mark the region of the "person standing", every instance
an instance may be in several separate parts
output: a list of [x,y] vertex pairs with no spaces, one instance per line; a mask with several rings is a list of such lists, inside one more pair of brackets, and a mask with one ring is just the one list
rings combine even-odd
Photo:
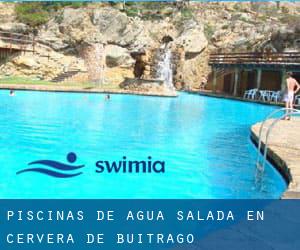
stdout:
[[[293,79],[293,74],[292,72],[288,72],[287,75],[286,83],[287,89],[287,93],[285,97],[286,108],[289,109],[293,109],[294,99],[295,93],[296,93],[300,90],[300,86],[296,79],[294,77]],[[284,119],[286,120],[290,120],[290,116],[288,114],[292,111],[290,110],[286,110],[286,115]]]
[[204,75],[201,79],[200,88],[200,90],[204,90],[206,85],[207,85],[207,81],[208,82],[206,77]]

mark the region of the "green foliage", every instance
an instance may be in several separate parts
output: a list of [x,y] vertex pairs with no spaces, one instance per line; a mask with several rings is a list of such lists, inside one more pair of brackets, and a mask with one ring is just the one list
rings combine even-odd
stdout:
[[233,9],[237,12],[243,12],[247,13],[248,11],[246,7],[245,9],[245,5],[244,7],[240,2],[237,2],[233,7]]
[[215,31],[213,27],[214,26],[212,26],[209,24],[205,24],[204,27],[204,33],[207,39],[210,40],[212,37]]
[[21,77],[8,76],[4,77],[0,77],[0,85],[3,84],[8,84],[19,85],[26,84],[37,85],[35,84],[42,85],[53,85],[53,83],[52,82],[36,79],[27,78]]
[[281,16],[280,20],[282,23],[286,23],[287,24],[292,25],[296,24],[300,22],[300,16],[296,15],[288,14],[284,14],[286,15]]
[[266,22],[267,21],[269,17],[267,16],[259,16],[258,19],[263,22]]
[[179,29],[181,29],[187,20],[190,20],[195,18],[192,9],[191,9],[187,7],[180,9],[180,15],[175,16],[174,22],[175,26]]
[[289,13],[289,9],[287,7],[283,6],[281,8],[282,13],[286,13],[285,14]]
[[181,14],[184,19],[192,19],[194,16],[192,10],[189,8],[185,8],[181,9]]
[[[91,83],[86,82],[78,83],[56,83],[44,80],[41,80],[37,78],[33,78],[29,77],[28,78],[24,77],[6,76],[0,76],[0,85],[4,85],[2,84],[8,85],[8,84],[24,86],[24,85],[28,85],[33,86],[33,85],[38,86],[58,86],[63,87],[61,86],[76,87],[80,87],[84,89],[89,89],[93,87],[93,84]],[[108,88],[115,88],[115,86],[111,84],[106,87]]]
[[257,22],[253,20],[243,17],[242,18],[241,16],[240,21],[242,21],[249,24],[257,25]]
[[35,27],[45,23],[49,20],[49,13],[44,9],[43,8],[42,4],[37,2],[33,2],[31,3],[22,3],[17,5],[15,10],[17,15],[17,19],[21,22],[25,23],[33,27]]
[[236,3],[233,7],[235,11],[241,11],[241,4],[240,3]]
[[228,30],[230,28],[229,24],[224,24],[221,28],[224,30]]
[[56,12],[62,8],[68,6],[74,8],[78,8],[86,5],[88,3],[84,2],[28,2],[24,3],[18,3],[15,8],[16,13],[17,15],[17,19],[21,22],[28,24],[30,26],[35,27],[44,24],[50,19],[51,15],[51,14]]
[[126,8],[125,11],[126,15],[130,17],[134,17],[139,15],[139,10],[135,8]]
[[129,16],[133,17],[138,16],[142,19],[147,20],[159,20],[165,17],[170,16],[174,13],[175,9],[169,3],[159,2],[126,2],[126,4],[123,11]]
[[87,5],[87,2],[76,2],[78,1],[72,2],[53,2],[49,1],[51,2],[41,2],[41,5],[42,3],[44,9],[48,11],[56,11],[64,7],[79,8]]

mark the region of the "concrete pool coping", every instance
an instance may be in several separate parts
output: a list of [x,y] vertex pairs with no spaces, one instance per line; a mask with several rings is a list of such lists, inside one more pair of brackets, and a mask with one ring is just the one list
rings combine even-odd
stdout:
[[226,99],[240,101],[252,103],[256,103],[264,105],[280,106],[284,106],[286,105],[282,102],[268,102],[260,100],[255,99],[255,100],[250,99],[246,99],[242,97],[239,97],[217,92],[216,93],[209,91],[200,91],[190,90],[186,90],[185,92],[190,94],[194,94],[202,96],[206,96],[210,97]]
[[[283,194],[281,198],[286,199],[300,199],[300,131],[300,118],[292,118],[292,121],[284,121],[286,120],[279,121],[273,129],[270,135],[268,145],[268,151],[267,156],[270,161],[278,170],[288,183],[288,188]],[[261,126],[261,122],[254,124],[251,128],[251,139],[257,146],[258,142],[259,132]],[[271,119],[266,122],[266,125],[262,131],[262,149],[264,149],[265,145],[266,134],[268,126],[275,119]]]
[[[85,88],[81,86],[65,86],[41,85],[19,84],[0,84],[0,90],[9,90],[32,91],[56,92],[84,93],[93,93],[114,94],[118,94],[139,95],[143,96],[164,97],[177,97],[178,95],[177,93],[173,94],[164,94],[156,92],[138,91],[129,90],[121,89],[119,90],[115,89],[109,89]],[[266,102],[258,100],[245,99],[241,97],[237,97],[229,95],[225,95],[224,93],[214,93],[210,91],[204,91],[184,90],[182,92],[204,96],[219,98],[228,99],[240,101],[263,104],[264,105],[269,105],[284,106],[284,103]]]
[[81,93],[88,93],[111,94],[119,94],[138,95],[145,96],[162,97],[173,98],[178,96],[178,94],[176,93],[163,93],[147,91],[136,91],[121,89],[120,90],[116,89],[110,89],[86,88],[79,86],[64,86],[40,85],[20,84],[1,84],[0,86],[0,90],[8,90],[31,91],[35,91],[54,92],[58,92]]

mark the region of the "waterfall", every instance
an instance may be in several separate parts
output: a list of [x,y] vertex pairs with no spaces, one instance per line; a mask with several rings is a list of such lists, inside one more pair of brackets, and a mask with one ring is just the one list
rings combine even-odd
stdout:
[[173,83],[173,78],[172,59],[172,53],[168,46],[166,45],[161,55],[159,56],[161,57],[159,62],[158,63],[158,69],[157,73],[158,75],[158,79],[163,81],[168,90],[175,90]]

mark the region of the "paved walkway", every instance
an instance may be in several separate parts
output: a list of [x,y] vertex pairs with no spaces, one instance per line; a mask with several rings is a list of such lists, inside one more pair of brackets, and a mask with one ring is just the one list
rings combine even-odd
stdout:
[[[288,188],[284,194],[282,198],[300,198],[300,117],[293,117],[291,121],[286,121],[282,120],[277,123],[271,132],[269,139],[268,146],[268,156],[273,162],[289,183]],[[251,127],[251,135],[255,142],[257,142],[261,123],[257,123]],[[267,122],[262,134],[263,147],[265,142],[266,132],[268,125],[273,121],[272,119]]]

